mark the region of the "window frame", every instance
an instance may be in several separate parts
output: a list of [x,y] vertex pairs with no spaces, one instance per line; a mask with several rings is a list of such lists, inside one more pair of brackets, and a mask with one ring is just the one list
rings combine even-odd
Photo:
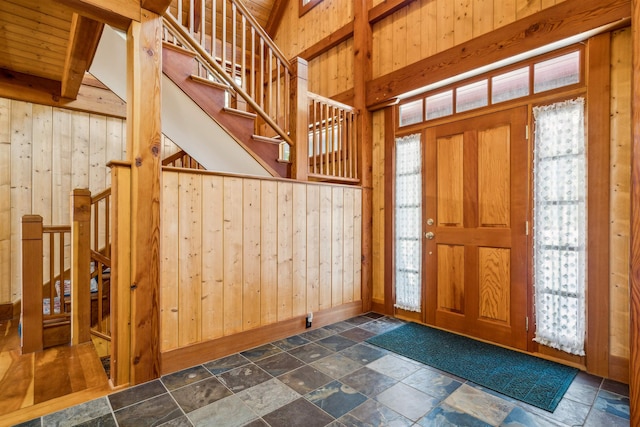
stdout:
[[299,0],[299,17],[301,17],[307,13],[312,9],[323,1],[324,0],[310,0],[305,4],[304,5],[303,0]]

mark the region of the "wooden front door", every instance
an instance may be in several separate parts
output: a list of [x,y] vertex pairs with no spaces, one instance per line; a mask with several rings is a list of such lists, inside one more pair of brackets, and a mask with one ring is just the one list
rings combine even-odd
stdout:
[[425,143],[423,223],[424,240],[423,253],[424,264],[425,317],[428,324],[520,349],[526,349],[527,283],[527,249],[528,153],[526,135],[527,109],[523,107],[426,129]]

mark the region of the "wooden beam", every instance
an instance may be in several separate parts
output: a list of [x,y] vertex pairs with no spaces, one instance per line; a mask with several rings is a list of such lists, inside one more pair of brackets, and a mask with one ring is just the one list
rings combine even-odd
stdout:
[[588,304],[586,352],[588,356],[586,362],[588,372],[603,377],[609,377],[609,337],[610,283],[609,266],[610,253],[609,246],[610,223],[609,214],[610,184],[609,164],[610,152],[609,142],[610,136],[610,65],[608,60],[611,56],[611,34],[607,32],[591,38],[587,44],[585,64],[589,106],[586,117],[587,131],[587,152],[589,156],[587,176],[589,177],[588,184],[587,244],[589,255],[587,276],[588,292]]
[[121,118],[126,118],[126,106],[124,102],[109,90],[90,83],[91,79],[81,86],[78,94],[75,100],[61,97],[61,86],[60,82],[6,70],[0,68],[0,97],[79,111],[94,113]]
[[148,10],[159,15],[163,15],[168,8],[172,2],[172,0],[140,0],[140,7],[146,10]]
[[567,0],[554,6],[510,24],[498,30],[491,32],[412,64],[402,69],[374,79],[367,84],[367,106],[371,107],[407,92],[464,72],[528,51],[571,36],[628,18],[630,14],[630,0],[615,0],[608,2],[597,0]]
[[301,52],[298,56],[308,61],[310,61],[318,56],[352,37],[354,32],[354,21],[350,22],[328,36]]
[[391,15],[397,11],[407,6],[415,0],[385,0],[385,1],[370,9],[368,15],[369,23],[372,25],[381,20]]
[[640,294],[640,0],[632,0],[632,40],[633,45],[632,54],[633,58],[632,93],[632,149],[631,162],[632,166],[631,179],[631,216],[629,272],[630,280],[630,315],[631,319],[630,332],[630,377],[629,381],[630,389],[630,425],[635,426],[640,425]]
[[139,22],[141,13],[140,0],[54,0],[59,3],[69,7],[81,15],[126,31],[132,21]]
[[101,36],[104,24],[89,18],[84,17],[74,13],[72,19],[70,38],[67,46],[67,50],[61,86],[61,94],[63,98],[76,99],[85,74],[91,64]]
[[372,217],[373,201],[372,166],[373,146],[372,137],[372,113],[366,109],[366,82],[372,78],[372,28],[368,19],[368,0],[354,0],[354,27],[353,31],[354,41],[354,108],[358,111],[357,134],[361,145],[359,162],[362,191],[362,271],[361,276],[362,302],[363,312],[369,311],[372,306],[372,293],[373,279],[372,260],[373,256],[372,235],[373,222]]
[[127,153],[132,164],[131,177],[131,335],[130,384],[138,384],[156,378],[160,375],[159,286],[160,196],[161,150],[161,92],[162,70],[162,18],[153,12],[142,10],[141,22],[132,22],[127,35]]
[[265,26],[265,30],[269,36],[273,38],[277,31],[282,20],[282,18],[290,0],[274,0],[268,20]]

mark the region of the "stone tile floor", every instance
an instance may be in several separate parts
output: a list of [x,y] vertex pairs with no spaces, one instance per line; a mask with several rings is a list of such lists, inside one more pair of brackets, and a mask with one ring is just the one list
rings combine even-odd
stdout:
[[381,426],[629,426],[628,386],[583,373],[577,376],[553,414],[486,389],[462,379],[368,344],[364,340],[398,326],[404,322],[372,313],[360,316],[187,369],[129,389],[21,424],[31,426],[251,426],[328,426],[332,427]]

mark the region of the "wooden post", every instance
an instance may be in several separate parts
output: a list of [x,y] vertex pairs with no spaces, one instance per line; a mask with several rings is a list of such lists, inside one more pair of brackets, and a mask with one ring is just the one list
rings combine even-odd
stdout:
[[632,142],[631,161],[632,165],[631,178],[631,227],[630,234],[631,238],[630,247],[630,315],[631,319],[630,332],[630,425],[635,426],[640,425],[640,0],[632,0],[632,38],[633,42],[632,51],[633,60],[632,67],[633,71],[632,78]]
[[291,83],[290,115],[291,119],[291,127],[290,125],[291,137],[294,144],[292,148],[292,166],[291,170],[292,178],[305,182],[308,178],[308,165],[309,161],[308,144],[308,125],[309,103],[307,95],[308,89],[308,63],[303,59],[297,56],[291,63],[294,77]]
[[161,140],[162,18],[155,13],[142,9],[140,22],[132,22],[127,33],[127,153],[132,164],[131,175],[131,284],[131,335],[130,384],[138,384],[159,377],[160,373],[159,329],[160,207]]
[[87,189],[74,189],[71,193],[70,205],[71,209],[71,306],[71,341],[73,346],[90,340],[91,318],[91,305],[90,284],[91,276],[90,267],[91,227],[91,192]]
[[362,191],[362,274],[361,278],[363,311],[371,311],[372,301],[372,262],[373,254],[372,245],[373,227],[372,212],[373,207],[372,200],[373,185],[372,168],[373,145],[372,140],[372,114],[366,108],[366,83],[372,79],[372,29],[368,19],[368,0],[354,0],[354,107],[358,113],[357,130],[357,135],[360,145],[359,162]]
[[131,164],[123,162],[110,162],[112,181],[112,191],[111,195],[112,205],[111,225],[112,247],[111,260],[112,264],[110,282],[111,355],[111,380],[114,386],[122,386],[130,383],[131,303],[131,204]]
[[[43,230],[42,217],[38,215],[24,215],[22,219],[22,284],[21,345],[23,354],[43,350],[43,245],[42,238]],[[53,311],[53,301],[50,305]]]

